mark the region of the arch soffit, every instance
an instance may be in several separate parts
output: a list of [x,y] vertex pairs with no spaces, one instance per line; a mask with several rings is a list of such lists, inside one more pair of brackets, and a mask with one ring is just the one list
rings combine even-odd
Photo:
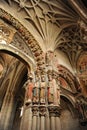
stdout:
[[61,65],[58,67],[59,75],[59,76],[64,78],[65,80],[70,86],[73,92],[76,92],[75,84],[74,83],[74,79],[75,79],[73,74],[65,67]]
[[31,57],[30,57],[26,55],[20,50],[10,45],[0,44],[0,51],[5,52],[14,56],[17,58],[22,60],[25,64],[30,66],[30,67],[32,70],[35,66],[35,64]]
[[61,93],[60,97],[64,97],[66,99],[71,103],[74,108],[75,108],[75,102],[74,98],[72,98],[68,95],[66,95],[62,93]]

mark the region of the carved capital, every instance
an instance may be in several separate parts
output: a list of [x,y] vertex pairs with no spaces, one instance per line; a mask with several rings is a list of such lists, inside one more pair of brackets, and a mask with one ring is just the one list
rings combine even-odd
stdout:
[[56,106],[53,105],[49,106],[48,107],[48,108],[50,116],[55,116],[59,117],[61,113],[61,109],[60,106]]
[[38,116],[38,112],[39,110],[38,106],[32,106],[32,110],[33,116]]
[[40,106],[39,108],[39,112],[40,116],[46,116],[47,113],[46,108],[45,106]]

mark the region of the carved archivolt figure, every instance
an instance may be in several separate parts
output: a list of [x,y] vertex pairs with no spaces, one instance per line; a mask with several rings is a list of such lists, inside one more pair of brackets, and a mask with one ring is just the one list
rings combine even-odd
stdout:
[[41,80],[40,93],[40,103],[43,103],[41,104],[45,103],[45,97],[46,89],[46,85],[45,76],[43,75],[41,76]]

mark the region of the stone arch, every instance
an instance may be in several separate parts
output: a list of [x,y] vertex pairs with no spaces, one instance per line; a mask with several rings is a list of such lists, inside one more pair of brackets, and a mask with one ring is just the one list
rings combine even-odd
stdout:
[[59,73],[59,77],[65,78],[64,79],[69,85],[72,90],[72,92],[76,92],[76,88],[74,80],[75,78],[73,74],[68,70],[70,69],[68,69],[62,65],[61,64],[58,68]]
[[27,65],[29,65],[32,69],[35,65],[35,62],[34,61],[31,57],[26,55],[23,53],[22,52],[22,51],[18,49],[13,47],[13,46],[8,45],[0,44],[0,51],[10,54],[14,56],[22,61]]
[[[28,30],[17,20],[10,14],[8,13],[4,10],[0,8],[0,18],[6,23],[10,25],[14,28],[15,28],[18,33],[19,33],[26,43],[30,49],[32,53],[33,54],[35,59],[38,64],[39,65],[43,64],[41,62],[43,58],[42,59],[42,54],[43,52],[41,48],[38,43]],[[38,62],[38,55],[40,57]]]
[[[17,59],[15,60],[12,59],[13,61],[9,68],[10,68],[9,71],[10,73],[8,74],[7,72],[7,79],[9,79],[9,85],[5,87],[7,87],[8,88],[3,90],[7,90],[6,91],[4,98],[4,104],[2,104],[2,108],[4,109],[1,109],[1,118],[3,117],[3,119],[2,120],[4,120],[9,122],[11,123],[6,124],[5,122],[3,125],[3,121],[1,123],[1,128],[4,129],[2,128],[6,125],[8,126],[5,126],[9,128],[7,129],[11,128],[13,123],[12,123],[15,117],[15,112],[17,107],[17,103],[20,103],[20,101],[18,101],[19,95],[17,94],[20,94],[21,96],[19,97],[22,97],[22,92],[23,92],[23,96],[25,96],[25,91],[23,91],[21,92],[22,87],[23,89],[23,85],[27,79],[27,71],[28,71],[25,65],[18,60]],[[13,72],[14,76],[13,79],[11,76]],[[16,69],[20,70],[16,73]],[[5,84],[3,84],[2,87],[4,88]],[[5,108],[7,107],[7,109],[5,112]],[[13,66],[13,71],[11,67]],[[8,104],[11,103],[11,106]],[[5,81],[7,81],[6,78]],[[7,110],[9,109],[10,111]],[[9,117],[9,121],[8,119]],[[18,64],[15,64],[16,63]],[[23,98],[24,100],[24,97]],[[6,105],[7,104],[9,105]]]
[[70,97],[68,97],[70,96],[62,93],[61,93],[60,97],[62,97],[66,99],[71,103],[74,108],[75,106],[75,100]]
[[79,122],[77,114],[75,108],[75,104],[72,100],[72,99],[64,95],[62,95],[61,98],[61,110],[62,108],[61,113],[60,119],[61,121],[61,130],[80,130]]

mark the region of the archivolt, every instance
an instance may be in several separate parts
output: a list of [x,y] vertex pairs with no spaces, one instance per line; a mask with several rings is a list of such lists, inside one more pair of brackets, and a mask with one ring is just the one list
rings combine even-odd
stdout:
[[[24,40],[29,47],[36,61],[36,63],[40,65],[43,58],[42,59],[42,54],[43,52],[38,43],[28,30],[17,20],[12,16],[4,10],[0,8],[0,17],[5,23],[9,24],[13,27],[14,27]],[[10,52],[11,50],[11,48],[12,48],[13,52],[13,53],[17,55],[15,52],[15,49],[14,48],[8,46],[7,47]],[[7,49],[5,47],[1,45],[2,47],[2,49]],[[20,56],[23,55],[20,51],[19,49],[20,55],[19,53]],[[38,62],[38,60],[38,56],[40,56],[40,58]],[[26,59],[28,59],[27,56]],[[40,64],[39,64],[39,63],[40,61]]]

